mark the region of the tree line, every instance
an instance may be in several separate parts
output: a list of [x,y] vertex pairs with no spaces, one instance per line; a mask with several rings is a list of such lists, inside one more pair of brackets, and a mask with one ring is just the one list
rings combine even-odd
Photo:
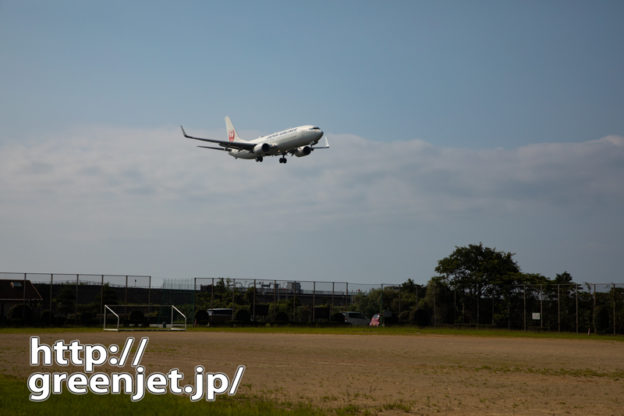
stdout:
[[582,285],[574,282],[572,276],[565,271],[552,278],[539,274],[522,272],[511,252],[499,251],[479,243],[456,247],[450,255],[439,260],[435,270],[436,274],[424,285],[416,284],[411,278],[399,286],[373,290],[366,294],[359,294],[355,300],[356,308],[366,314],[381,313],[387,324],[441,325],[491,327],[514,329],[530,329],[624,333],[624,288],[613,285],[598,293],[591,284]]

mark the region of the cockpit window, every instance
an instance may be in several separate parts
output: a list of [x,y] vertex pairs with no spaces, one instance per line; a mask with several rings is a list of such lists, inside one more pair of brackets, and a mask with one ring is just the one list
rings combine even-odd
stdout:
[[318,127],[312,127],[311,130],[320,130],[320,128]]

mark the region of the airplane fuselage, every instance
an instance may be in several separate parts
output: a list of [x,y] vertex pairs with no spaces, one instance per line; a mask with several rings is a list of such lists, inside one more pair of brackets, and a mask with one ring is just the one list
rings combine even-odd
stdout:
[[[248,142],[259,144],[268,143],[272,148],[267,152],[262,153],[266,156],[272,156],[286,153],[300,147],[316,144],[324,133],[317,127],[310,125],[305,125],[288,129],[268,135],[259,137]],[[257,159],[258,153],[252,151],[240,149],[228,149],[231,157],[245,159]]]
[[238,159],[254,159],[258,162],[262,162],[265,156],[280,156],[279,163],[286,163],[288,154],[298,157],[309,156],[314,149],[329,149],[329,143],[325,137],[325,146],[316,146],[324,133],[319,127],[311,125],[299,126],[256,138],[252,140],[242,140],[238,135],[229,117],[225,116],[225,121],[228,140],[196,137],[188,135],[181,125],[181,129],[184,137],[214,144],[207,146],[203,145],[197,147],[225,151],[231,156]]

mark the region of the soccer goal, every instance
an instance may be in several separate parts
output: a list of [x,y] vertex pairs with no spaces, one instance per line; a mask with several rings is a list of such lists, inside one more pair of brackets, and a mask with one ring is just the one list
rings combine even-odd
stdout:
[[175,331],[186,330],[187,324],[187,317],[175,305],[104,305],[103,330],[108,331],[139,330],[146,330],[161,331],[168,330]]

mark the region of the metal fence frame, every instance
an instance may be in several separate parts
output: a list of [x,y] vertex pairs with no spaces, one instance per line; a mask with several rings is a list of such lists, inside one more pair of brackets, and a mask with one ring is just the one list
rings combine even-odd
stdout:
[[[509,329],[513,329],[561,332],[617,334],[624,334],[624,284],[609,283],[553,284],[516,285],[508,288],[516,297],[507,301],[509,308],[509,319],[521,317],[521,323],[510,325]],[[484,322],[484,314],[493,321],[495,316],[493,312],[488,315],[486,309],[488,305],[492,310],[506,304],[504,299],[496,298],[463,296],[470,304],[470,313],[463,310],[461,314],[457,315],[458,301],[450,302],[440,293],[449,290],[449,286],[433,283],[431,287],[434,292],[431,324],[435,326],[457,326],[492,327],[502,328],[503,326],[492,323]],[[441,305],[447,305],[453,303],[453,314],[440,312]],[[462,296],[461,290],[450,289],[450,293],[454,299]],[[511,304],[515,301],[516,305],[512,309]]]
[[120,301],[128,303],[129,291],[138,292],[141,297],[145,296],[143,303],[151,303],[152,285],[152,276],[142,275],[87,274],[49,273],[22,273],[0,272],[0,279],[16,281],[20,280],[24,282],[24,296],[21,303],[26,306],[26,282],[30,282],[38,291],[42,298],[40,308],[47,313],[47,317],[53,320],[59,312],[59,295],[62,295],[65,302],[62,313],[64,315],[78,316],[81,309],[88,305],[93,309],[94,305],[97,309],[96,315],[103,314],[107,292],[115,293],[115,297],[120,297]]
[[[194,277],[192,286],[193,294],[193,317],[198,309],[198,294],[210,291],[209,300],[202,303],[208,308],[217,307],[215,289],[220,285],[230,292],[232,306],[236,304],[237,295],[249,291],[251,296],[247,306],[251,309],[251,321],[256,321],[256,306],[259,297],[269,298],[269,304],[278,305],[284,302],[290,303],[290,308],[287,313],[291,322],[314,323],[321,319],[329,320],[329,318],[317,318],[317,307],[327,304],[330,317],[335,311],[345,309],[352,304],[353,297],[361,293],[366,293],[373,289],[381,288],[385,285],[359,284],[353,284],[348,282],[324,281],[285,280],[275,279],[247,279],[216,277]],[[309,319],[302,319],[297,308],[305,305],[310,306]]]
[[[466,292],[431,279],[427,285],[415,285],[417,293],[410,298],[398,284],[366,284],[331,281],[313,281],[266,279],[246,279],[215,277],[197,277],[183,281],[173,280],[169,287],[153,288],[151,276],[141,275],[74,274],[55,273],[0,273],[0,279],[20,280],[24,282],[23,298],[10,300],[15,304],[27,305],[26,292],[26,281],[30,281],[39,291],[43,299],[38,307],[52,317],[60,314],[67,317],[80,315],[81,310],[97,308],[97,315],[103,314],[108,292],[114,292],[120,304],[176,304],[193,320],[200,309],[224,306],[248,310],[252,322],[262,321],[262,316],[257,316],[257,306],[261,304],[285,313],[287,322],[309,324],[328,322],[335,314],[367,305],[368,315],[373,310],[389,317],[392,312],[394,320],[387,322],[437,326],[486,327],[582,333],[624,334],[624,284],[608,283],[588,283],[521,285],[506,287],[507,298],[500,291],[493,290],[494,295],[471,296]],[[225,288],[228,298],[218,301],[215,291],[218,287]],[[420,319],[411,319],[414,311],[420,314]]]

